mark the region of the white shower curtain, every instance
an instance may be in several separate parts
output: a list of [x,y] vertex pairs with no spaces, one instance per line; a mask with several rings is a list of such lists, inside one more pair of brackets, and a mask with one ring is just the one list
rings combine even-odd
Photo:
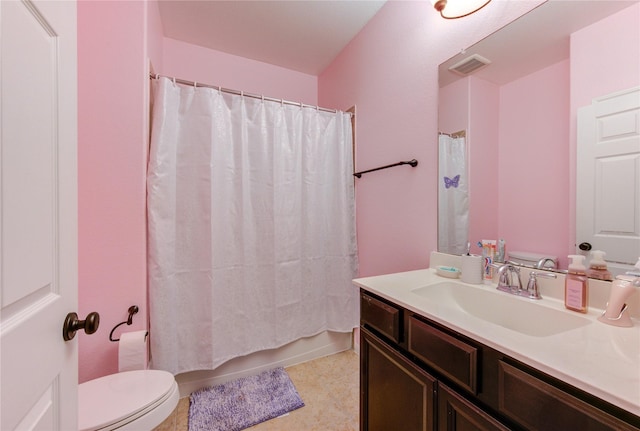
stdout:
[[466,253],[469,231],[468,187],[465,137],[452,137],[441,133],[439,137],[439,179],[438,202],[438,250],[442,252],[460,255]]
[[150,158],[148,173],[148,261],[152,367],[174,373],[215,368],[230,359],[265,349],[276,348],[300,338],[314,335],[326,330],[346,332],[358,325],[358,291],[350,284],[357,271],[351,123],[349,114],[328,112],[224,93],[214,89],[178,85],[165,77],[155,81]]

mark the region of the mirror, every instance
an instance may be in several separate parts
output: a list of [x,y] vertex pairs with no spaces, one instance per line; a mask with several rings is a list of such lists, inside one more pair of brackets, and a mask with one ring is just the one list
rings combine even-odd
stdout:
[[[630,67],[635,74],[632,82],[611,74],[593,81],[599,65],[581,70],[575,66],[579,60],[590,57],[591,44],[587,44],[581,34],[599,31],[604,19],[627,8],[638,8],[638,1],[547,1],[439,66],[439,131],[454,138],[441,139],[440,148],[463,137],[463,155],[467,158],[454,168],[439,156],[439,182],[438,251],[456,254],[466,252],[466,237],[471,244],[471,253],[481,253],[476,244],[483,239],[505,239],[507,251],[524,251],[558,257],[559,268],[567,268],[567,255],[576,253],[575,216],[588,208],[575,208],[576,111],[594,98],[639,85],[637,66]],[[637,30],[637,9],[633,9],[631,14]],[[590,86],[595,94],[587,95],[583,89]],[[591,54],[597,60],[602,52]],[[631,36],[638,40],[638,31]],[[456,240],[451,232],[459,233]]]

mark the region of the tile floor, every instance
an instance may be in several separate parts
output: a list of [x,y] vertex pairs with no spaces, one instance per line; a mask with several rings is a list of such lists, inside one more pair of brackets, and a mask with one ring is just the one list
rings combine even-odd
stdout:
[[[357,431],[359,427],[359,356],[351,350],[286,368],[291,379],[304,402],[305,406],[282,417],[276,418],[247,429],[253,431]],[[163,423],[154,429],[154,431],[188,431],[189,397],[180,400],[176,409]]]

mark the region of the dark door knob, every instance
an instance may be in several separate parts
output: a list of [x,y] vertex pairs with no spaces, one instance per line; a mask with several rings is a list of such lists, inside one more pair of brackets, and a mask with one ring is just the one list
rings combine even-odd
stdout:
[[592,247],[590,243],[586,242],[583,242],[578,246],[580,250],[584,251],[588,251],[592,249]]
[[63,340],[68,341],[74,338],[76,331],[83,329],[86,334],[92,334],[96,332],[99,326],[100,318],[98,312],[92,312],[88,314],[85,320],[79,320],[76,312],[67,313],[63,326]]

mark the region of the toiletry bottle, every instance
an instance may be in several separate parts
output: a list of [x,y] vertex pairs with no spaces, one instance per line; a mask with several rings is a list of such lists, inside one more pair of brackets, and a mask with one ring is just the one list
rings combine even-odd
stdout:
[[495,261],[501,263],[505,262],[506,254],[505,244],[505,240],[503,239],[499,239],[498,242],[498,247]]
[[568,255],[571,262],[568,267],[568,272],[565,281],[565,306],[567,309],[583,313],[587,313],[587,296],[588,292],[587,287],[588,279],[586,275],[586,269],[583,263],[585,256],[579,255]]
[[587,276],[593,278],[609,281],[613,280],[612,274],[607,268],[607,264],[605,260],[604,261],[605,252],[599,250],[595,250],[591,252],[592,258],[589,264],[589,269],[587,272]]
[[481,240],[482,248],[482,253],[484,261],[483,272],[485,280],[492,280],[494,271],[492,265],[495,261],[496,247],[496,240]]

